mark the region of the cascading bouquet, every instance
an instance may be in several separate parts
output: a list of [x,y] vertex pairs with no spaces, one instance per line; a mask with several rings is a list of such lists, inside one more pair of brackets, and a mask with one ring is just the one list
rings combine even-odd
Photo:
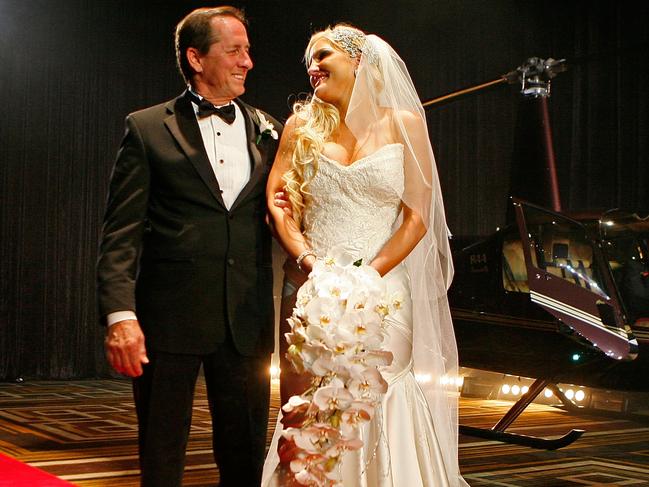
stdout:
[[381,349],[385,334],[385,318],[401,305],[400,297],[387,295],[384,281],[375,269],[340,252],[333,252],[332,256],[317,260],[305,284],[298,290],[296,306],[289,320],[292,332],[285,334],[289,345],[287,356],[298,372],[313,375],[312,385],[299,396],[292,396],[283,407],[284,412],[298,414],[305,418],[300,427],[287,428],[282,435],[294,444],[291,454],[290,469],[295,480],[301,485],[332,486],[341,485],[339,465],[344,451],[360,449],[364,444],[359,437],[360,425],[371,420],[376,408],[388,387],[378,367],[391,365],[392,353]]

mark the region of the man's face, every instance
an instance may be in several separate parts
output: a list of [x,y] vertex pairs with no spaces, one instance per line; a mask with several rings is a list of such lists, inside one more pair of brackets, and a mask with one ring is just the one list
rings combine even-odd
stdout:
[[248,70],[252,69],[253,64],[249,55],[249,43],[245,26],[238,20],[232,17],[214,17],[211,21],[213,31],[218,32],[220,41],[212,44],[206,55],[198,55],[198,66],[195,78],[196,86],[201,93],[215,103],[225,103],[245,93],[245,80]]

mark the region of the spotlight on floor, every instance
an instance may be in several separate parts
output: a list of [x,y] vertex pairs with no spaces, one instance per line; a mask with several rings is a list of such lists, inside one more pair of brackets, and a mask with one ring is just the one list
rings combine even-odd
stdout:
[[280,369],[279,367],[275,365],[271,365],[269,370],[270,374],[271,380],[276,381],[278,381],[280,377]]

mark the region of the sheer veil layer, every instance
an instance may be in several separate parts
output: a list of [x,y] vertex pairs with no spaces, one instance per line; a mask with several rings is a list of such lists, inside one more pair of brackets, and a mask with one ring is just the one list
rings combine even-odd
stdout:
[[375,35],[367,35],[360,60],[345,122],[358,141],[378,141],[381,137],[371,132],[384,125],[380,122],[389,116],[394,137],[404,145],[404,163],[405,187],[402,198],[403,203],[419,214],[427,228],[427,233],[405,260],[410,277],[413,306],[413,359],[415,375],[429,405],[436,434],[443,453],[450,485],[467,485],[460,475],[458,463],[458,396],[454,380],[459,374],[457,347],[446,293],[453,278],[453,265],[440,185],[434,157],[429,137],[424,110],[404,62],[388,43]]

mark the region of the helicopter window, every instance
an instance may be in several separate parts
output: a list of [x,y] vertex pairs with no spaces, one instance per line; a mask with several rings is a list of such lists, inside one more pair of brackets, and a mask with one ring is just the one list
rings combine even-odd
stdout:
[[609,272],[601,267],[604,263],[598,258],[594,257],[600,254],[594,250],[594,242],[583,225],[564,216],[532,205],[522,204],[526,235],[529,240],[530,248],[531,265],[536,268],[596,294],[608,300],[608,290],[603,277]]
[[538,267],[553,275],[605,297],[606,296],[597,266],[593,259],[593,250],[591,242],[581,227],[572,225],[568,222],[553,220],[545,220],[533,225],[527,225],[534,247]]
[[604,247],[615,282],[622,296],[625,308],[632,322],[649,317],[649,264],[646,257],[646,240],[632,235],[627,235],[607,240]]
[[527,273],[521,240],[516,234],[505,238],[503,245],[502,274],[504,290],[512,292],[530,293],[527,277]]
[[551,259],[544,261],[545,270],[552,274],[591,290],[593,273],[591,265],[592,261],[592,250],[590,246],[577,241],[570,241],[569,238],[549,234],[551,240],[544,242],[544,248],[551,248]]

